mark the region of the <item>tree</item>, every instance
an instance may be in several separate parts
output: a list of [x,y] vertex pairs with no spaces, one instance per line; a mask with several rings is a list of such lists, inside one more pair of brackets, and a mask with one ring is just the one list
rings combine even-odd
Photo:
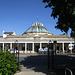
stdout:
[[75,32],[75,0],[43,0],[42,2],[46,3],[48,4],[44,7],[47,8],[48,7],[52,9],[52,11],[51,15],[54,19],[57,18],[58,18],[57,25],[56,27],[55,25],[55,28],[60,29],[62,31],[66,32],[67,33],[69,29],[70,29]]

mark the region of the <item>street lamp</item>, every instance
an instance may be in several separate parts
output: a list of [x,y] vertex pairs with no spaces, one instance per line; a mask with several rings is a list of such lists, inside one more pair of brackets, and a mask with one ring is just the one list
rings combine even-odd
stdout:
[[51,46],[53,45],[50,46],[50,43],[52,43],[51,39],[50,41],[49,39],[48,48],[48,71],[50,72],[54,71],[54,49],[53,51]]
[[56,56],[56,51],[57,45],[56,47],[57,41],[54,41],[55,47],[55,54]]
[[50,59],[50,54],[49,49],[50,51],[50,46],[51,40],[49,40],[48,45],[48,72],[50,70],[51,72],[51,68],[50,63],[51,62]]
[[[18,71],[19,69],[19,44],[17,39],[15,42],[17,44],[16,47],[17,45],[16,55],[17,57],[17,49],[18,51]],[[14,51],[15,51],[15,50],[14,49]]]
[[50,69],[50,61],[49,58],[50,60],[49,56],[50,57],[49,51],[49,47],[51,40],[48,42],[48,72]]

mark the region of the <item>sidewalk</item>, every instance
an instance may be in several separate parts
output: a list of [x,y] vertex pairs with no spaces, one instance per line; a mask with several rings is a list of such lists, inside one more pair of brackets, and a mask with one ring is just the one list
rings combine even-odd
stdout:
[[13,75],[56,75],[56,73],[51,73],[51,74],[46,71],[45,73],[40,72],[36,72],[32,69],[34,68],[28,69],[26,67],[22,66],[22,68],[20,72],[17,72]]
[[24,72],[20,72],[13,75],[46,75],[46,74],[39,72],[30,71],[26,71]]
[[36,72],[33,70],[32,69],[34,68],[28,69],[26,67],[22,66],[22,68],[20,72],[17,72],[13,75],[47,75],[47,74],[40,72]]
[[[36,60],[36,56],[38,56],[38,54],[36,53],[33,55],[33,53],[30,54],[22,54],[20,53],[20,62],[22,62],[22,63],[20,63],[22,67],[21,71],[14,74],[14,75],[47,75],[47,73],[46,72],[44,73],[38,70],[36,71],[34,70],[35,69],[35,66],[37,67],[37,69],[40,69],[43,71],[46,69],[46,67],[42,68],[42,66],[41,65],[38,65],[38,62],[37,65],[34,66],[34,64],[36,64],[37,60]],[[26,66],[30,65],[31,68],[27,68]],[[32,57],[31,56],[35,57],[34,59],[31,59]],[[27,60],[27,57],[30,58]],[[30,62],[30,59],[32,62]],[[34,62],[33,60],[35,60]],[[24,64],[27,64],[27,65]],[[26,58],[24,59],[24,58]],[[26,62],[28,62],[26,63]],[[22,63],[24,63],[22,64]],[[39,59],[39,58],[38,59]],[[27,60],[27,61],[26,60]],[[23,61],[23,62],[22,61]],[[33,63],[32,62],[33,62]],[[34,63],[35,62],[35,63]],[[32,64],[31,64],[32,63]],[[33,64],[34,63],[34,64]],[[24,65],[25,65],[25,66]],[[32,66],[32,67],[31,67]],[[34,66],[34,67],[33,66]]]

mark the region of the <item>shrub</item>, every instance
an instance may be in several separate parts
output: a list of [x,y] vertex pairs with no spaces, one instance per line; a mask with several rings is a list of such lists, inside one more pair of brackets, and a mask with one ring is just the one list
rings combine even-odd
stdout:
[[15,56],[6,50],[7,51],[0,50],[0,75],[15,75],[13,74],[17,71],[17,67],[16,56]]

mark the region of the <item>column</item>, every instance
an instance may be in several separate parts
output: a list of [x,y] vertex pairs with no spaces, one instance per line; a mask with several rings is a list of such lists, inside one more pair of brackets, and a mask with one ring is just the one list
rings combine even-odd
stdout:
[[3,51],[4,49],[4,42],[3,44]]
[[10,43],[10,49],[12,49],[12,43]]
[[25,54],[27,51],[27,43],[25,43]]
[[64,41],[62,44],[62,49],[64,54]]
[[34,42],[33,44],[33,47],[32,48],[34,53]]
[[40,50],[42,48],[42,44],[40,42]]

